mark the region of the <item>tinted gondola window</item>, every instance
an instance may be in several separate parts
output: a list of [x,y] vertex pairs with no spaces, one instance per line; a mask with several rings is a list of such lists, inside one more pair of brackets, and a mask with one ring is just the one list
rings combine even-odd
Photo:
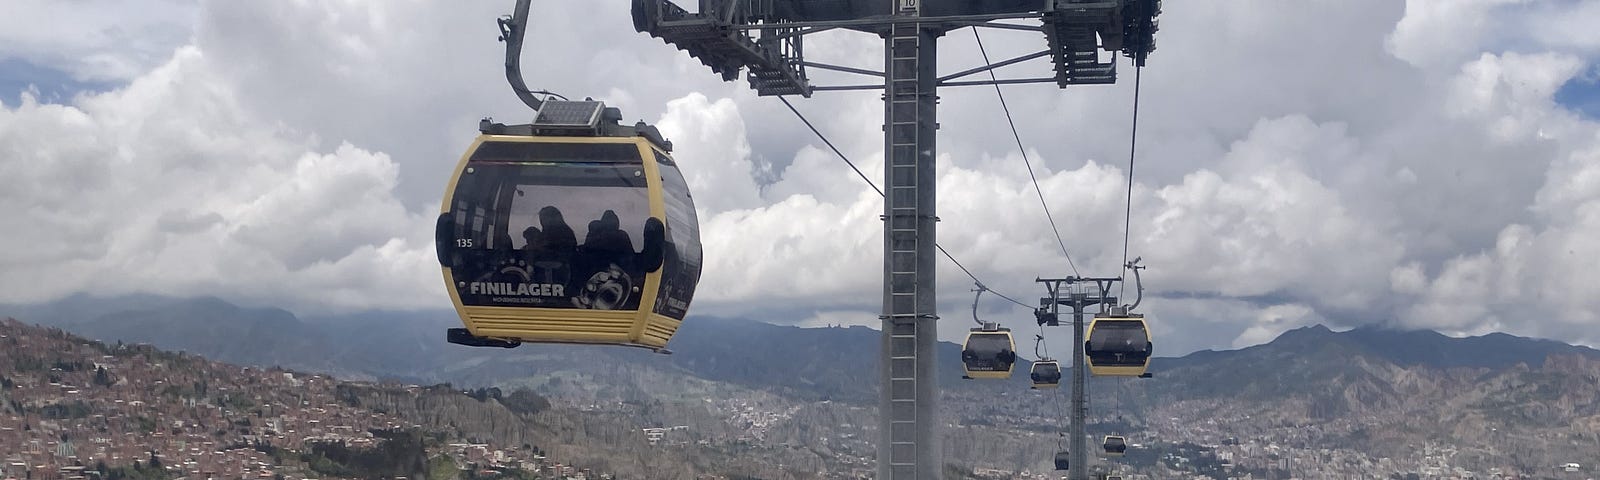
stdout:
[[1090,340],[1091,347],[1098,350],[1121,352],[1143,352],[1147,347],[1148,339],[1142,326],[1134,322],[1108,322],[1102,321],[1095,328]]
[[1009,350],[1011,343],[1007,335],[999,334],[973,334],[967,343],[967,349],[983,355],[997,355],[1003,350]]
[[693,296],[702,268],[702,251],[695,208],[685,179],[671,158],[659,151],[654,151],[662,179],[669,245],[666,251],[667,257],[663,265],[663,279],[654,312],[680,320],[684,318]]
[[1107,364],[1142,364],[1144,359],[1149,356],[1149,341],[1144,328],[1139,322],[1123,321],[1097,321],[1089,340],[1089,355],[1092,362]]
[[1103,449],[1105,453],[1115,456],[1119,456],[1126,453],[1127,447],[1125,441],[1122,437],[1108,437],[1103,444]]
[[457,248],[451,264],[458,292],[466,305],[619,310],[637,309],[645,273],[636,257],[642,248],[644,223],[649,216],[649,198],[642,166],[634,145],[556,144],[489,142],[475,153],[457,184],[452,201],[456,239],[446,244]]
[[1002,333],[972,333],[966,343],[963,354],[963,360],[969,370],[998,371],[1008,371],[1015,360],[1007,361],[1002,356],[1010,358],[1015,353],[1011,352],[1012,345],[1009,335]]
[[1031,379],[1036,382],[1047,383],[1054,383],[1059,381],[1061,377],[1061,373],[1058,364],[1052,363],[1037,362],[1033,366],[1031,374]]
[[532,162],[591,163],[618,163],[637,164],[641,163],[635,143],[543,143],[521,142],[485,142],[476,149],[468,161],[473,162],[510,163]]

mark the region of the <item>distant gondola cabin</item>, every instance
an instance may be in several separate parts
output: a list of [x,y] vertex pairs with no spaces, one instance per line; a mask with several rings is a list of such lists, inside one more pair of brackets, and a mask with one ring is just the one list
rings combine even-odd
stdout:
[[1121,436],[1106,436],[1102,446],[1105,455],[1109,457],[1119,457],[1125,455],[1127,448],[1126,439]]
[[1059,388],[1062,373],[1058,361],[1047,359],[1042,359],[1033,363],[1030,370],[1030,379],[1032,384],[1031,388],[1038,389],[1042,389]]

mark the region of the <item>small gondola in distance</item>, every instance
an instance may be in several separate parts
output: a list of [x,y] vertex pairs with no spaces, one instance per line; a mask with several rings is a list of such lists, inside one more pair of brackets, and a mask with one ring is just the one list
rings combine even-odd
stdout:
[[702,255],[696,215],[685,178],[670,155],[671,146],[652,125],[618,125],[621,113],[596,101],[552,101],[546,101],[532,124],[514,126],[481,121],[479,136],[468,146],[447,186],[435,232],[436,248],[447,290],[465,328],[448,330],[449,342],[473,346],[513,347],[523,343],[572,343],[633,346],[663,351],[685,317],[701,272]]
[[1064,451],[1058,451],[1054,456],[1054,466],[1056,471],[1064,471],[1069,470],[1069,464],[1071,456],[1069,452],[1062,450]]
[[1007,379],[1012,375],[1016,358],[1014,341],[1009,328],[1003,328],[991,323],[981,327],[972,328],[963,343],[962,360],[965,374],[963,378],[974,379]]
[[1120,315],[1098,314],[1092,320],[1086,333],[1084,352],[1090,373],[1096,376],[1141,376],[1147,373],[1153,348],[1148,329],[1142,314],[1128,314]]
[[1114,436],[1106,436],[1102,445],[1104,455],[1108,457],[1120,457],[1126,454],[1127,445],[1125,437],[1112,435]]
[[1033,362],[1030,371],[1031,389],[1046,389],[1059,388],[1062,375],[1058,361],[1050,359],[1043,359]]

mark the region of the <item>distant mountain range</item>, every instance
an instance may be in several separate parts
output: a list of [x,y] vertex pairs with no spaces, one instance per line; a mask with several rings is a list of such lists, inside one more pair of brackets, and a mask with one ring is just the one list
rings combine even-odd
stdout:
[[[462,347],[444,342],[444,329],[460,325],[451,311],[423,312],[379,312],[301,319],[282,309],[240,307],[214,297],[180,299],[145,296],[106,298],[78,296],[47,304],[23,306],[0,306],[0,316],[11,316],[27,322],[56,326],[99,340],[149,344],[243,365],[275,366],[328,373],[351,379],[385,379],[419,383],[451,382],[467,386],[491,385],[542,371],[587,369],[598,363],[633,365],[643,368],[666,368],[705,379],[775,390],[805,398],[867,401],[875,395],[874,384],[860,379],[875,377],[880,338],[876,330],[863,327],[839,328],[804,328],[713,317],[695,317],[686,322],[670,344],[674,353],[668,356],[634,349],[564,345],[527,345],[511,350]],[[942,361],[941,382],[953,388],[963,388],[959,358],[959,345],[943,342],[938,345]],[[1026,375],[1018,375],[1013,384],[1026,386]],[[1026,372],[1030,364],[1023,361],[1017,371]]]
[[[528,345],[510,350],[471,348],[444,343],[443,330],[458,325],[453,312],[377,312],[303,319],[279,308],[244,308],[214,297],[183,299],[142,295],[107,298],[77,296],[46,304],[0,307],[0,315],[63,328],[100,340],[145,343],[241,365],[274,366],[329,373],[352,379],[386,379],[420,383],[451,382],[466,386],[490,385],[544,371],[585,369],[599,362],[669,369],[708,380],[778,391],[803,398],[868,401],[876,396],[875,380],[880,332],[866,327],[806,328],[713,317],[692,317],[672,340],[673,355],[660,355],[641,350],[563,345]],[[1551,355],[1576,355],[1600,360],[1600,350],[1499,333],[1455,339],[1432,331],[1403,331],[1366,327],[1338,333],[1320,325],[1287,331],[1272,342],[1237,350],[1196,352],[1179,358],[1156,358],[1151,369],[1167,385],[1187,385],[1180,390],[1196,395],[1249,392],[1254,384],[1273,385],[1352,373],[1349,358],[1362,358],[1403,367],[1504,369],[1520,364],[1539,366]],[[958,344],[940,342],[941,386],[951,389],[992,388],[996,383],[962,381]],[[1009,385],[1025,388],[1028,362],[1022,361]],[[1216,379],[1202,372],[1232,372]],[[1208,380],[1188,385],[1198,376]]]
[[1195,398],[1217,396],[1281,396],[1284,391],[1327,391],[1338,394],[1360,380],[1373,378],[1378,370],[1416,368],[1435,370],[1465,369],[1491,371],[1542,366],[1552,356],[1572,355],[1593,360],[1600,359],[1600,350],[1547,340],[1522,337],[1499,333],[1463,338],[1453,338],[1431,331],[1403,331],[1366,327],[1338,333],[1319,325],[1287,331],[1271,342],[1238,350],[1196,352],[1183,357],[1155,362],[1153,370],[1167,381],[1156,383],[1174,398]]
[[1421,366],[1435,368],[1507,368],[1518,364],[1541,365],[1549,355],[1573,354],[1600,359],[1600,350],[1543,339],[1536,339],[1499,333],[1470,337],[1457,338],[1426,330],[1406,331],[1375,327],[1363,327],[1337,333],[1320,324],[1287,331],[1270,343],[1237,350],[1196,352],[1175,360],[1172,367],[1205,364],[1232,356],[1266,351],[1297,352],[1336,350],[1344,354],[1379,358],[1402,367]]
[[326,326],[303,321],[288,311],[274,308],[244,308],[213,297],[179,299],[142,295],[100,299],[81,295],[42,305],[0,307],[0,314],[28,322],[59,327],[78,334],[109,342],[146,343],[165,349],[184,351],[239,365],[274,366],[329,373],[352,378],[371,378],[364,363],[348,354],[347,342],[331,336]]

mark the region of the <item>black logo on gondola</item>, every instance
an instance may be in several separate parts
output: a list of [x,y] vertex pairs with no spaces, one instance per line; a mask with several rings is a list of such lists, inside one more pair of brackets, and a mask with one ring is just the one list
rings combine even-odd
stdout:
[[608,268],[592,275],[578,294],[572,298],[573,305],[579,308],[602,310],[613,310],[621,308],[631,297],[633,290],[632,278],[619,266],[611,263]]

